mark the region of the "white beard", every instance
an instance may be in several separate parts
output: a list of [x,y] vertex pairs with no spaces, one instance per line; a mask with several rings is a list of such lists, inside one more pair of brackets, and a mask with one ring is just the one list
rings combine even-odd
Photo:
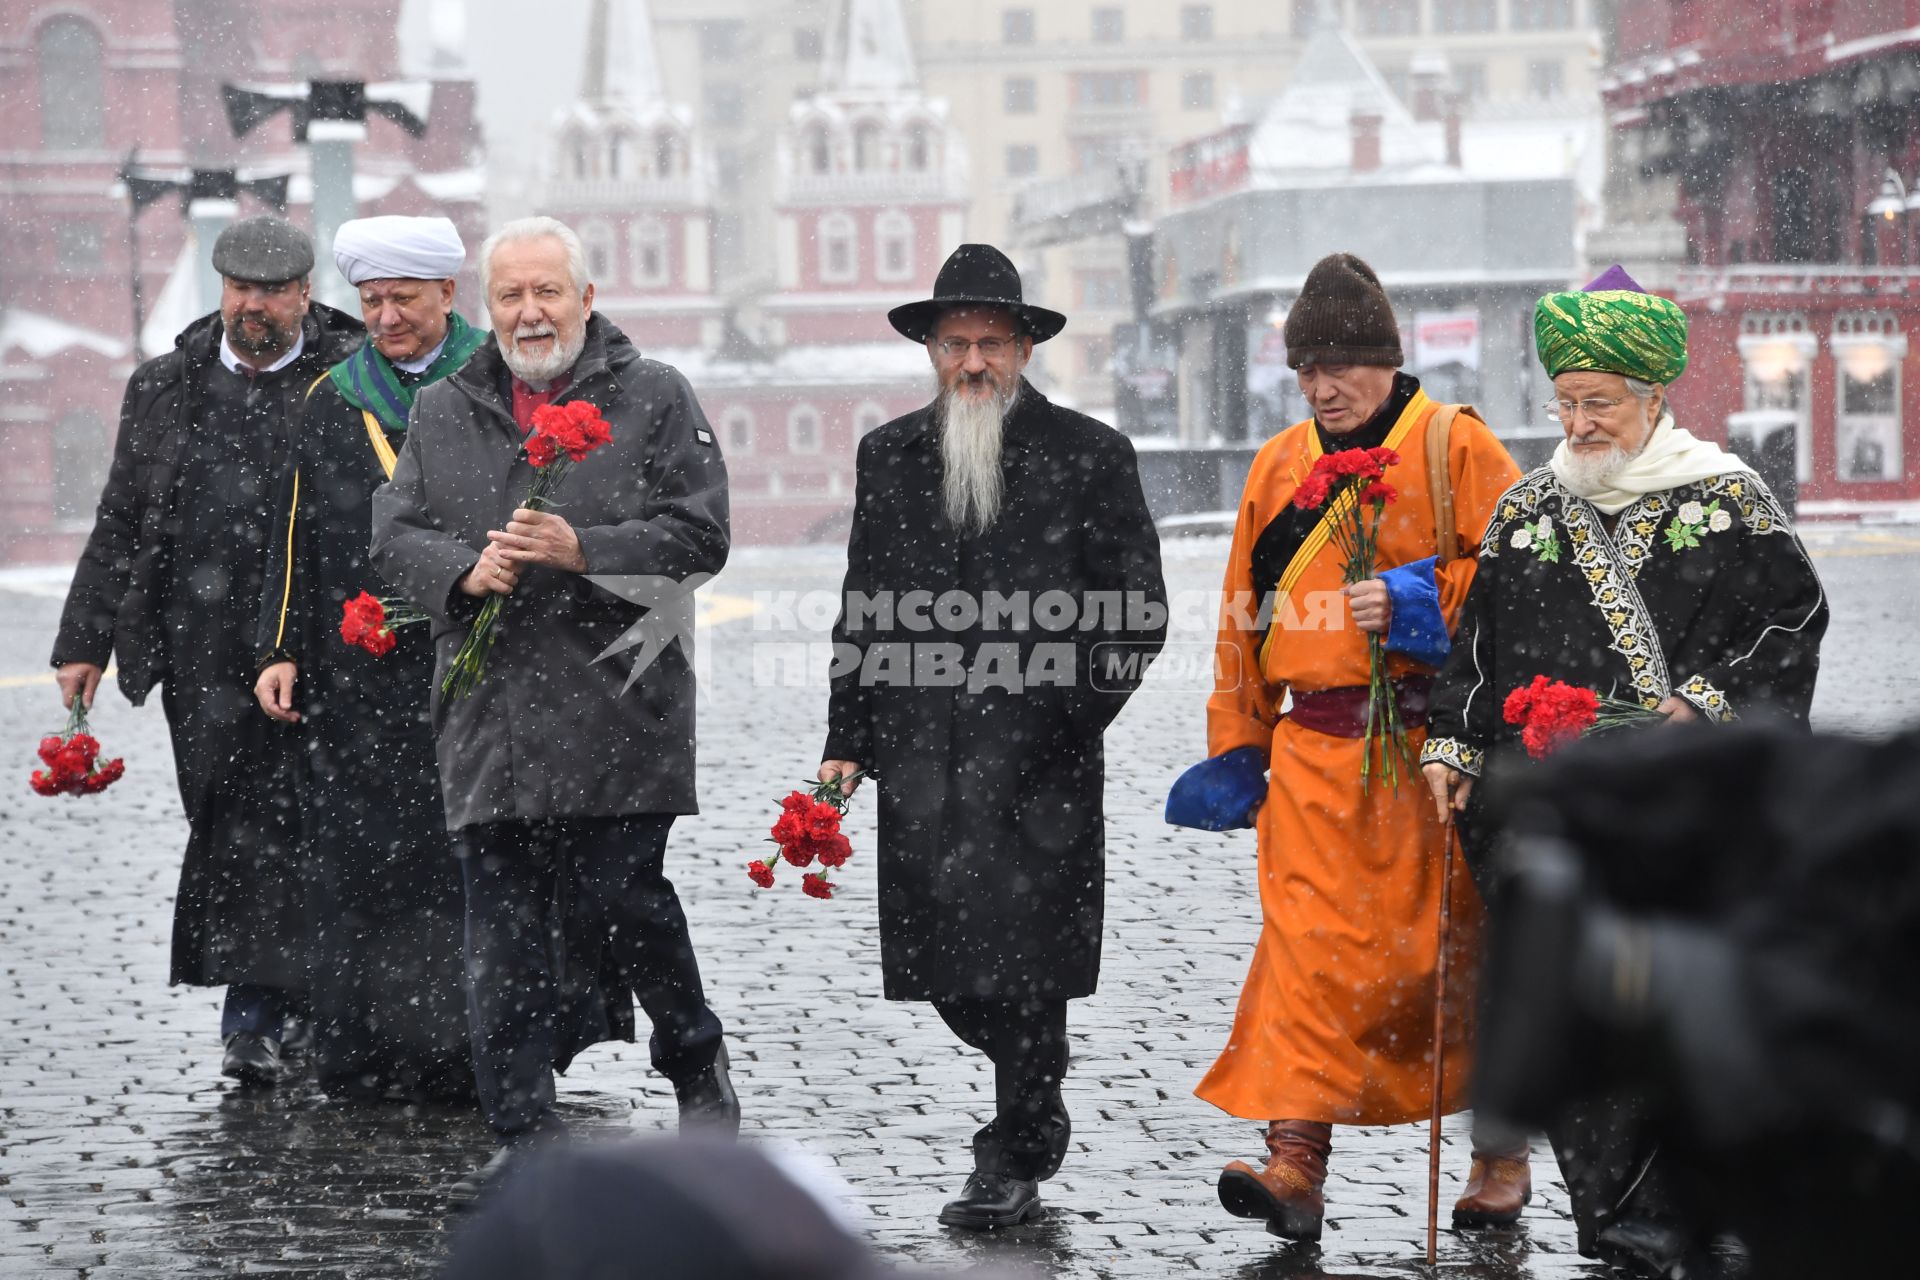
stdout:
[[[583,324],[569,341],[556,343],[549,355],[536,359],[521,355],[517,346],[510,347],[503,341],[500,347],[502,357],[512,373],[523,382],[538,389],[543,389],[554,379],[571,368],[578,359],[584,347],[585,329]],[[543,336],[551,330],[530,330],[524,332],[516,331],[515,340]]]
[[1616,444],[1610,444],[1606,450],[1597,454],[1569,451],[1562,474],[1562,480],[1570,489],[1584,496],[1611,487],[1611,483],[1633,460],[1636,454],[1625,451]]
[[946,513],[951,524],[974,537],[986,532],[996,520],[1003,502],[1002,448],[1005,420],[1018,394],[1017,388],[1009,395],[995,389],[987,398],[963,397],[942,388],[935,405],[944,469],[943,494]]

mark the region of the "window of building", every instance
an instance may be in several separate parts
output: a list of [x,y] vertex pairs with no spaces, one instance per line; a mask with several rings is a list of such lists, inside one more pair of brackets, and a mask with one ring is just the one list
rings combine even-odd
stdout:
[[570,159],[572,177],[576,180],[586,180],[594,176],[595,166],[589,139],[584,134],[576,134],[569,139],[567,146]]
[[91,24],[79,18],[64,16],[51,19],[38,29],[37,52],[40,86],[41,129],[43,146],[51,151],[105,147],[105,95],[101,36]]
[[1558,98],[1564,91],[1564,63],[1556,59],[1529,60],[1527,73],[1529,97],[1544,99]]
[[654,135],[653,161],[655,174],[661,177],[670,177],[685,172],[687,149],[680,134],[675,129],[663,127],[657,130]]
[[894,209],[880,213],[874,222],[875,250],[875,276],[879,281],[897,283],[914,279],[915,231],[912,218],[902,210]]
[[874,401],[865,401],[856,408],[853,417],[853,424],[856,441],[869,432],[889,420],[889,416],[883,406]]
[[816,61],[824,56],[824,35],[819,27],[796,27],[793,32],[793,48],[796,61]]
[[1212,4],[1188,4],[1181,7],[1181,34],[1183,39],[1194,41],[1208,41],[1214,39],[1214,12]]
[[1071,80],[1074,105],[1080,107],[1128,107],[1142,105],[1146,100],[1146,76],[1144,72],[1127,70],[1123,71],[1094,71],[1074,73]]
[[1097,6],[1091,10],[1091,35],[1094,43],[1122,43],[1125,39],[1125,13],[1123,8],[1116,6]]
[[789,413],[787,426],[789,451],[798,454],[811,454],[820,452],[822,439],[821,414],[810,404],[795,405]]
[[[1312,35],[1317,28],[1321,0],[1292,0],[1291,30],[1294,37],[1304,40]],[[1332,14],[1337,25],[1342,20],[1344,0],[1332,0]]]
[[[1818,339],[1808,327],[1803,313],[1750,311],[1742,316],[1738,347],[1744,370],[1744,409],[1749,416],[1745,432],[1773,431],[1781,419],[1792,420],[1797,479],[1804,484],[1813,478],[1809,403],[1810,366],[1818,351]],[[1729,421],[1729,435],[1743,429],[1737,419]]]
[[656,217],[640,217],[629,226],[631,279],[634,284],[641,287],[660,288],[670,283],[671,271],[670,229],[665,221]]
[[1069,144],[1073,173],[1106,173],[1112,171],[1134,146],[1127,138],[1109,133],[1070,138]]
[[1031,114],[1037,110],[1037,85],[1035,79],[1029,76],[1010,76],[1005,79],[1003,85],[1003,109],[1010,114]]
[[720,146],[713,149],[714,172],[717,186],[722,193],[735,194],[741,189],[744,167],[740,151],[735,147]]
[[1511,26],[1518,30],[1561,30],[1573,28],[1575,20],[1575,0],[1509,0]]
[[1483,101],[1487,95],[1487,69],[1485,63],[1476,61],[1457,62],[1453,67],[1454,85],[1462,100],[1469,102]]
[[701,21],[698,25],[699,52],[702,59],[708,61],[726,61],[738,58],[744,42],[745,22],[735,19]]
[[723,451],[734,456],[753,453],[755,440],[755,419],[752,411],[742,404],[728,407],[721,415],[720,426]]
[[817,122],[806,126],[804,134],[803,150],[809,170],[816,174],[830,173],[832,152],[830,132],[825,124]]
[[904,167],[911,172],[924,172],[932,167],[933,153],[933,132],[926,123],[916,121],[907,128],[904,139]]
[[53,505],[56,518],[65,521],[83,521],[93,516],[105,482],[107,463],[112,453],[105,423],[99,415],[85,410],[71,410],[56,421],[53,437]]
[[1420,29],[1420,0],[1358,0],[1358,23],[1360,34],[1369,36],[1418,34]]
[[1031,144],[1013,144],[1005,148],[1005,175],[1012,178],[1028,177],[1036,173],[1039,167],[1039,157],[1038,146]]
[[837,212],[824,215],[818,222],[820,277],[823,282],[836,284],[853,282],[858,277],[857,230],[853,218],[846,213]]
[[1436,31],[1443,33],[1473,33],[1494,31],[1497,26],[1497,0],[1433,0],[1433,19]]
[[1077,307],[1101,310],[1121,309],[1130,305],[1126,273],[1119,270],[1088,269],[1075,272],[1074,278],[1074,294]]
[[607,177],[617,180],[625,177],[630,145],[629,137],[622,131],[615,131],[607,140]]
[[588,274],[593,281],[612,282],[615,278],[615,262],[616,246],[614,229],[604,221],[595,219],[581,223],[577,229],[585,252]]
[[1838,368],[1835,449],[1836,478],[1845,482],[1884,482],[1901,480],[1904,476],[1900,398],[1901,364],[1907,353],[1907,340],[1892,316],[1884,313],[1842,313],[1837,317],[1830,343]]
[[1004,9],[1001,15],[1001,34],[1003,43],[1009,45],[1029,45],[1035,42],[1036,34],[1035,13],[1033,9],[1024,7]]
[[1184,109],[1193,110],[1212,109],[1215,103],[1214,75],[1209,72],[1196,72],[1183,75],[1181,85],[1181,104]]
[[714,81],[707,84],[704,95],[707,122],[717,126],[730,127],[741,125],[745,118],[745,98],[743,87],[738,83],[726,81]]
[[100,224],[84,222],[62,222],[56,226],[56,258],[59,269],[64,273],[82,275],[96,273],[104,265],[104,235]]

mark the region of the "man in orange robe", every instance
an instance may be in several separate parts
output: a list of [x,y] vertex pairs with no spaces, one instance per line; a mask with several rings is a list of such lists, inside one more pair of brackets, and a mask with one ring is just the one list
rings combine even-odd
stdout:
[[[1295,1240],[1319,1239],[1332,1124],[1408,1123],[1430,1113],[1438,903],[1449,842],[1417,770],[1427,694],[1475,571],[1473,555],[1498,497],[1521,473],[1488,427],[1468,408],[1451,416],[1445,454],[1458,556],[1437,561],[1436,498],[1428,478],[1427,435],[1442,408],[1406,373],[1392,309],[1371,268],[1352,255],[1334,254],[1315,265],[1286,321],[1287,356],[1316,415],[1269,440],[1251,465],[1225,577],[1218,686],[1208,705],[1209,759],[1180,779],[1168,801],[1168,820],[1213,829],[1256,826],[1263,926],[1228,1044],[1195,1092],[1232,1115],[1267,1122],[1268,1163],[1260,1170],[1236,1160],[1220,1177],[1221,1203],[1236,1216],[1265,1219],[1271,1232]],[[1383,446],[1400,455],[1384,476],[1397,492],[1379,524],[1377,577],[1347,586],[1337,543],[1314,536],[1324,512],[1293,507],[1294,493],[1322,453]],[[1482,904],[1462,862],[1454,874],[1444,1090],[1447,1110],[1461,1109],[1469,1076],[1473,977]],[[1363,785],[1370,634],[1382,635],[1409,744],[1396,785],[1382,777],[1382,749],[1374,747],[1371,784]],[[1502,1154],[1526,1175],[1524,1136]]]

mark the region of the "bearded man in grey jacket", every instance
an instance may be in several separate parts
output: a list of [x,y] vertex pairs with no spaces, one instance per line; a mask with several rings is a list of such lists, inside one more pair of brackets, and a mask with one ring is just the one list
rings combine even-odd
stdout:
[[[508,223],[482,246],[480,269],[494,334],[461,371],[420,393],[391,482],[375,493],[371,562],[404,598],[432,616],[437,658],[433,717],[448,820],[464,870],[469,1015],[479,1095],[501,1147],[484,1169],[454,1185],[455,1202],[471,1199],[517,1148],[557,1129],[552,1072],[631,989],[653,1023],[652,1062],[676,1085],[681,1123],[738,1128],[738,1104],[728,1079],[721,1024],[706,1002],[683,911],[662,866],[673,816],[694,813],[694,684],[689,653],[671,642],[637,673],[626,660],[595,661],[642,616],[639,608],[588,578],[636,576],[679,583],[720,570],[729,549],[727,475],[712,433],[684,376],[640,355],[620,331],[596,313],[578,236],[551,218]],[[521,446],[536,408],[576,400],[592,402],[611,425],[612,442],[592,452],[561,481],[555,512],[517,507],[533,475]],[[494,640],[478,685],[465,697],[442,691],[449,668],[484,600],[503,598]],[[583,979],[612,959],[620,981],[603,1002]]]

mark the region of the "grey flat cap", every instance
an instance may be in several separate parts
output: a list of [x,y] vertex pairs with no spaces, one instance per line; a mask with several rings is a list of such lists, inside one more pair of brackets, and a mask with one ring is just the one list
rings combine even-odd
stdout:
[[252,283],[277,283],[305,277],[311,273],[315,260],[312,241],[306,234],[286,219],[271,214],[261,214],[234,222],[219,235],[212,250],[212,265],[221,276]]

